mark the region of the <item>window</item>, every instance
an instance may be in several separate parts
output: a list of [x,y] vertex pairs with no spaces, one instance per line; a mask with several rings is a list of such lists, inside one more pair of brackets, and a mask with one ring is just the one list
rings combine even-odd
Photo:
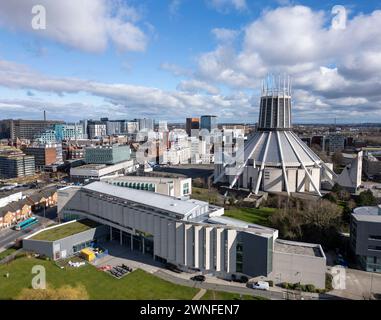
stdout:
[[369,245],[368,248],[368,250],[381,251],[381,246],[379,246]]
[[369,235],[368,241],[369,240],[381,240],[381,235]]
[[183,193],[184,195],[189,194],[189,183],[184,183],[183,188]]
[[238,272],[242,273],[243,271],[243,244],[241,241],[237,241],[236,248],[236,272]]

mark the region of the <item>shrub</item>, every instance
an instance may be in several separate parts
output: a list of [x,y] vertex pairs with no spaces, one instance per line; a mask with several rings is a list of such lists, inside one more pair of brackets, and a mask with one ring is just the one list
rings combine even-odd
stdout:
[[307,284],[305,287],[306,291],[309,292],[316,292],[316,289],[314,285],[312,284]]
[[331,274],[330,273],[326,273],[325,285],[325,289],[326,291],[330,291],[333,290],[332,284],[332,280],[333,278]]

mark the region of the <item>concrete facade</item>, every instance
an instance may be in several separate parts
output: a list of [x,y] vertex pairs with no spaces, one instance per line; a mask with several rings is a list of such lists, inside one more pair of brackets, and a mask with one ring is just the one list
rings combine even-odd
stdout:
[[[27,237],[23,241],[23,249],[27,251],[32,251],[51,258],[55,260],[72,256],[75,252],[74,250],[74,246],[85,243],[94,241],[96,239],[105,238],[109,233],[109,228],[103,225],[99,225],[101,226],[94,228],[54,241],[34,240],[33,237],[39,233],[50,229],[54,229],[56,226],[44,229],[37,232]],[[75,221],[71,221],[70,223]]]
[[[274,247],[273,264],[273,270],[270,278],[276,283],[286,282],[291,283],[312,284],[318,288],[325,288],[326,258],[320,245],[308,244],[296,242],[280,240],[278,238]],[[277,243],[280,243],[284,246],[291,248],[290,250],[282,250],[278,248]],[[304,247],[312,249],[310,250],[297,250],[305,248]],[[292,247],[296,247],[295,251]]]
[[351,216],[350,227],[350,245],[353,252],[357,257],[362,267],[365,271],[377,272],[381,272],[381,206],[376,207],[362,207],[356,208]]

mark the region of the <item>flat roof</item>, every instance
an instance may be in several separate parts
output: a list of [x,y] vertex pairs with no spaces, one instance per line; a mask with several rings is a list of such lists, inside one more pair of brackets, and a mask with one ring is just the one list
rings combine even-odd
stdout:
[[362,206],[364,207],[359,207],[354,209],[352,214],[358,221],[379,222],[381,222],[381,208],[378,206]]
[[174,197],[160,194],[149,191],[139,190],[116,186],[103,182],[93,182],[81,188],[87,190],[105,194],[138,203],[148,206],[183,215],[184,216],[196,209],[205,206],[210,206],[207,202],[200,201],[192,199],[188,200],[180,200]]
[[324,253],[322,250],[320,245],[300,242],[289,241],[285,240],[277,239],[274,243],[274,250],[275,252],[279,252],[293,254],[308,256],[319,257],[325,257]]
[[245,232],[253,233],[256,234],[261,233],[262,237],[264,235],[273,236],[274,234],[277,230],[263,226],[246,222],[241,220],[228,217],[222,215],[222,216],[211,217],[206,219],[205,222],[207,223],[223,225],[230,227],[238,228],[241,229],[245,229]]
[[192,178],[182,177],[169,177],[151,176],[120,176],[122,177],[109,178],[104,181],[133,181],[131,180],[140,181],[148,181],[146,182],[155,181],[159,182],[161,181],[166,182],[170,182],[174,180],[183,180],[190,179]]
[[65,238],[78,233],[100,226],[100,224],[89,219],[85,219],[77,221],[63,224],[64,225],[58,225],[54,227],[36,234],[28,239],[35,240],[54,241]]

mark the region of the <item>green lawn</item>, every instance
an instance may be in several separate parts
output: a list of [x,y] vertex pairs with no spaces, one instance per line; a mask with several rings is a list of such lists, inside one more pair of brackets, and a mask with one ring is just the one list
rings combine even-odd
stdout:
[[269,219],[268,219],[276,210],[277,209],[265,207],[261,208],[246,208],[232,207],[231,209],[227,210],[225,210],[225,216],[245,221],[251,223],[267,226],[269,226]]
[[[115,279],[110,275],[90,265],[78,268],[72,268],[60,269],[51,261],[47,261],[34,258],[23,257],[15,260],[7,265],[0,265],[0,299],[4,300],[12,299],[18,296],[20,292],[23,288],[30,288],[33,275],[31,272],[33,265],[43,265],[46,269],[46,279],[49,286],[57,288],[67,285],[75,286],[82,284],[86,289],[90,299],[115,299],[113,300],[128,299],[191,299],[198,291],[198,289],[173,284],[152,275],[141,270],[137,270],[121,279]],[[9,271],[9,278],[3,276]]]
[[0,260],[1,260],[15,252],[18,249],[16,249],[12,247],[10,248],[9,248],[4,251],[0,252]]
[[30,239],[37,240],[54,241],[85,231],[98,226],[99,224],[93,221],[86,219],[74,222],[48,230],[39,233]]
[[238,294],[219,291],[214,291],[208,290],[202,298],[201,300],[242,300],[269,300],[267,298],[251,295],[243,295],[242,297]]

